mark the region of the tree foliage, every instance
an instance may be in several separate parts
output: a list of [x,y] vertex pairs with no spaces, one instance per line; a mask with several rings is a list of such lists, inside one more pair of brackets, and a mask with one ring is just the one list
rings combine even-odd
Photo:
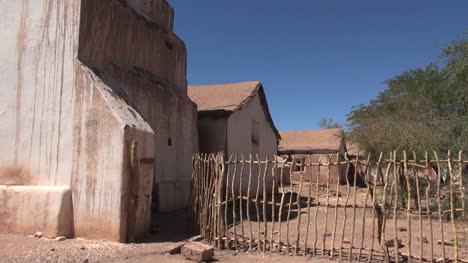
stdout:
[[441,54],[434,63],[426,67],[407,71],[398,76],[386,81],[387,89],[383,91],[366,105],[355,106],[348,116],[348,137],[369,152],[412,150],[419,152],[435,149],[441,151],[454,150],[468,150],[468,39],[463,37],[458,40],[453,41],[447,47],[443,48]]
[[322,118],[318,123],[319,126],[324,129],[341,128],[343,127],[342,123],[339,122],[334,120],[333,118]]

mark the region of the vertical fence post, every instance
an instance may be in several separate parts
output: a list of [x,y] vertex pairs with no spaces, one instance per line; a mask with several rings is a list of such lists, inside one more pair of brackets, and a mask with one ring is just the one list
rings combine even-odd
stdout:
[[434,151],[434,155],[436,160],[437,168],[437,175],[438,173],[437,180],[437,197],[438,207],[439,221],[440,225],[442,249],[443,259],[443,263],[446,263],[445,243],[444,236],[443,212],[442,210],[441,201],[441,174],[440,161],[438,157],[438,155],[436,151]]
[[[387,202],[387,192],[389,180],[390,172],[393,165],[393,153],[390,153],[390,160],[388,163],[386,172],[383,179],[384,179],[384,185],[383,194],[384,194],[382,206],[383,213],[382,218],[382,222],[380,226],[379,227],[379,241],[384,251],[385,262],[387,263],[391,261],[390,260],[389,252],[386,240],[386,228],[387,220],[389,213],[392,200],[391,198],[388,205]],[[392,185],[395,184],[393,180]]]
[[[218,207],[217,211],[219,220],[218,223],[218,233],[217,237],[219,242],[218,243],[218,248],[221,249],[223,248],[223,237],[224,237],[227,230],[225,227],[226,222],[227,218],[224,216],[223,209],[223,190],[224,182],[226,179],[224,154],[221,153],[217,159],[218,161],[216,167],[218,167],[219,184],[218,185],[216,194],[218,203]],[[226,201],[225,205],[227,205],[227,200],[224,201]]]
[[354,239],[355,232],[356,212],[357,195],[356,191],[357,189],[356,183],[357,185],[357,177],[360,163],[359,158],[359,153],[355,162],[356,166],[354,174],[353,183],[353,213],[352,226],[351,239],[349,251],[349,261],[353,261],[353,251]]
[[244,172],[245,162],[245,158],[243,153],[241,153],[242,160],[241,163],[242,163],[241,167],[239,187],[239,196],[238,196],[240,201],[239,206],[240,214],[241,234],[242,244],[242,248],[240,249],[244,250],[245,248],[245,236],[244,229],[243,206],[243,182]]
[[397,155],[395,150],[394,152],[393,157],[393,161],[394,171],[393,169],[394,178],[395,194],[394,211],[393,215],[394,219],[394,231],[395,235],[394,239],[395,255],[395,261],[399,263],[399,251],[398,236],[397,219],[398,221],[399,191],[399,182],[400,184],[397,162]]
[[237,172],[238,161],[239,157],[238,154],[235,154],[235,158],[234,165],[232,181],[231,187],[232,193],[232,204],[233,204],[232,208],[233,218],[234,242],[235,246],[235,250],[238,251],[238,247],[237,230],[237,223],[236,206],[236,202],[237,200],[235,190],[235,184]]
[[267,240],[267,235],[268,231],[267,226],[267,200],[266,181],[266,177],[268,169],[269,161],[269,159],[267,155],[266,157],[265,166],[264,170],[262,183],[263,187],[263,205],[262,218],[264,222],[263,237],[263,250],[262,248],[263,254],[266,250]]
[[303,175],[303,170],[305,166],[305,161],[302,160],[304,160],[301,156],[300,171],[300,183],[297,195],[297,204],[298,218],[296,230],[296,244],[295,253],[298,254],[299,250],[300,234],[301,214],[302,214],[301,209],[301,202],[302,196],[301,196],[303,184],[303,179],[304,173]]
[[[345,157],[347,165],[347,172],[345,176],[346,181],[347,185],[347,192],[345,201],[344,206],[344,216],[341,234],[342,237],[340,246],[339,257],[339,261],[342,262],[343,256],[343,245],[344,241],[346,224],[347,218],[347,208],[349,200],[350,193],[350,189],[349,174],[348,174],[351,163],[350,162],[348,153],[346,151],[345,156]],[[358,154],[358,159],[359,157],[359,152]]]
[[372,259],[374,250],[375,229],[375,219],[377,211],[376,203],[377,191],[377,180],[378,174],[380,171],[380,166],[382,161],[383,155],[382,151],[377,162],[376,167],[377,174],[374,175],[372,188],[370,184],[366,179],[367,188],[368,187],[369,187],[372,199],[372,207],[373,211],[372,216],[372,228],[371,243],[370,254],[368,259],[368,263],[370,263]]
[[200,206],[199,221],[200,233],[203,237],[205,235],[204,228],[205,223],[204,220],[204,214],[205,210],[204,206],[205,198],[205,190],[204,192],[205,186],[205,168],[206,164],[205,159],[205,154],[202,154],[201,160],[200,183]]
[[228,215],[229,197],[230,189],[229,185],[229,181],[230,169],[233,156],[233,154],[230,154],[227,164],[228,169],[227,167],[226,177],[225,181],[226,181],[225,187],[224,192],[225,190],[225,205],[224,210],[225,216],[225,227],[226,231],[225,234],[226,242],[226,246],[229,250],[230,248],[230,239],[229,234]]
[[456,228],[455,217],[455,206],[454,185],[454,178],[452,164],[451,152],[449,150],[448,155],[448,164],[450,179],[450,190],[451,216],[451,220],[452,228],[455,238],[455,248],[454,255],[455,263],[459,262],[458,257],[459,259],[459,244],[458,233]]
[[[429,200],[431,188],[432,178],[428,177],[427,176],[428,184],[428,185],[426,189],[426,209],[428,217],[430,230],[430,261],[432,262],[434,259],[433,238],[432,214],[432,213],[430,205],[430,200]],[[429,173],[429,170],[432,174],[432,167],[430,167],[429,162],[429,158],[427,150],[425,153],[425,165],[426,173]]]
[[260,220],[259,203],[260,186],[261,172],[261,164],[258,153],[257,155],[256,153],[256,162],[258,165],[257,181],[257,185],[255,199],[256,216],[257,224],[257,250],[260,251],[261,249],[261,224]]
[[[390,155],[390,159],[387,165],[387,169],[383,177],[384,184],[383,193],[383,199],[381,207],[382,212],[381,216],[382,216],[381,222],[378,226],[378,237],[379,243],[383,250],[384,251],[385,263],[390,263],[390,256],[388,250],[387,241],[385,232],[387,225],[387,221],[388,215],[390,211],[392,201],[391,197],[388,205],[387,203],[388,189],[388,185],[390,174],[392,168],[393,154],[391,151]],[[391,189],[390,192],[393,197],[393,189]],[[393,181],[392,185],[395,183]],[[379,218],[376,219],[379,220]]]
[[330,258],[333,259],[334,257],[335,243],[336,227],[337,229],[338,214],[339,196],[340,196],[339,192],[340,178],[341,165],[340,164],[340,157],[339,159],[340,154],[338,152],[336,160],[337,166],[338,176],[336,184],[336,196],[335,194],[336,199],[334,213],[334,222],[332,234],[332,239],[330,253]]
[[[418,211],[420,227],[420,248],[419,263],[422,263],[423,255],[423,245],[424,241],[423,230],[423,220],[422,215],[421,198],[420,194],[419,175],[419,171],[417,167],[413,168],[417,171],[414,172],[415,178],[417,201]],[[418,161],[416,153],[413,150],[413,157],[416,165]]]
[[464,228],[465,238],[465,242],[467,242],[468,244],[468,220],[466,216],[465,196],[465,193],[466,189],[464,188],[463,181],[463,155],[463,151],[459,151],[459,188],[461,196],[462,206],[462,217],[464,224]]
[[[408,244],[408,252],[409,252],[408,256],[408,260],[410,261],[412,257],[412,234],[411,213],[411,197],[412,193],[410,177],[408,171],[408,163],[407,152],[405,151],[403,152],[404,158],[404,170],[403,172],[406,180],[407,196],[406,195],[407,201],[407,210],[406,208],[407,220],[409,237]],[[397,240],[395,240],[395,246],[397,249],[398,245]]]
[[[279,211],[278,219],[279,223],[278,238],[278,245],[279,247],[278,252],[281,252],[282,244],[282,213],[284,206],[285,195],[284,178],[284,168],[286,164],[287,166],[287,161],[289,158],[289,156],[283,156],[283,160],[280,172],[280,186],[282,195],[281,197]],[[291,165],[289,169],[292,169]]]
[[304,256],[307,252],[308,248],[308,241],[310,222],[310,212],[312,189],[312,173],[313,169],[312,167],[310,155],[308,155],[308,163],[307,170],[309,175],[308,184],[308,190],[307,209],[307,221],[306,232],[305,241]]
[[[365,222],[367,208],[367,204],[370,193],[370,185],[368,182],[368,178],[369,168],[371,160],[371,155],[369,152],[364,172],[364,180],[367,187],[367,189],[364,204],[362,220],[361,239],[359,250],[358,254],[357,261],[360,261],[362,253],[364,242]],[[370,241],[373,242],[373,241],[374,240]]]
[[272,251],[274,247],[274,239],[275,221],[276,206],[275,193],[275,188],[277,187],[276,176],[275,169],[276,171],[277,165],[277,156],[275,155],[272,157],[274,158],[273,163],[271,174],[272,176],[272,224],[270,240],[270,251]]
[[250,242],[249,243],[249,252],[253,251],[252,250],[254,237],[253,238],[252,222],[250,216],[250,209],[251,191],[251,187],[252,171],[252,167],[253,163],[252,154],[249,154],[249,162],[248,160],[249,168],[249,176],[248,180],[247,197],[246,209],[247,211],[247,218],[249,225]]
[[330,163],[331,155],[327,153],[327,162],[326,167],[327,165],[326,185],[326,196],[325,213],[324,232],[322,238],[322,255],[325,255],[326,251],[326,240],[328,228],[328,219],[329,209],[330,189],[330,171],[331,161]]
[[287,249],[287,253],[290,253],[290,249],[291,247],[289,239],[289,228],[290,216],[292,208],[292,196],[293,190],[292,177],[293,171],[296,165],[295,158],[294,154],[293,156],[290,171],[289,175],[290,187],[290,191],[289,189],[290,195],[288,207],[287,219],[286,226],[286,231]]
[[319,180],[321,172],[321,168],[320,170],[321,165],[322,155],[320,155],[318,162],[317,168],[316,189],[316,193],[315,197],[316,201],[316,207],[314,220],[315,234],[313,246],[313,255],[316,256],[317,250],[318,230],[318,224],[317,222],[319,209],[320,205],[319,196]]

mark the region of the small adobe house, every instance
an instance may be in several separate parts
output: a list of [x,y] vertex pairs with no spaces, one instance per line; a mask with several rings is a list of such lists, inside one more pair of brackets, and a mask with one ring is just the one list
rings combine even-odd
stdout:
[[[198,124],[199,148],[201,153],[211,153],[224,152],[227,160],[231,154],[244,154],[244,158],[248,159],[251,153],[255,159],[257,154],[264,161],[268,155],[269,160],[273,160],[277,152],[277,147],[280,136],[273,122],[262,83],[257,81],[221,85],[201,86],[189,86],[188,91],[189,97],[198,105]],[[271,184],[272,180],[271,175],[268,179],[267,184]],[[252,190],[256,187],[252,185]]]
[[[326,129],[324,130],[294,131],[284,132],[280,132],[281,138],[278,148],[278,155],[290,155],[289,161],[293,160],[297,164],[316,163],[320,160],[321,163],[326,164],[329,162],[335,163],[344,161],[346,146],[343,138],[341,129]],[[287,176],[291,173],[292,180],[300,180],[301,172],[303,175],[303,179],[315,182],[319,181],[320,184],[326,184],[328,170],[327,166],[320,166],[320,175],[317,166],[303,167],[294,164],[293,167],[285,166],[283,169],[283,176]],[[345,165],[340,167],[336,166],[331,167],[329,181],[330,184],[336,184],[338,179],[340,184],[346,183],[346,176],[345,178],[346,169]]]
[[198,122],[199,150],[203,153],[209,153],[224,152],[228,157],[231,153],[258,154],[263,157],[267,155],[271,156],[275,155],[280,136],[274,124],[270,114],[264,90],[262,83],[258,81],[222,85],[202,86],[189,86],[188,91],[189,97],[198,105]]
[[150,230],[152,207],[162,212],[185,208],[189,202],[192,153],[198,151],[196,105],[187,97],[187,52],[184,42],[173,33],[174,10],[165,0],[18,0],[3,2],[0,23],[2,30],[2,46],[0,50],[0,90],[0,146],[0,232],[30,234],[41,230],[46,237],[64,236],[130,242],[143,236]]

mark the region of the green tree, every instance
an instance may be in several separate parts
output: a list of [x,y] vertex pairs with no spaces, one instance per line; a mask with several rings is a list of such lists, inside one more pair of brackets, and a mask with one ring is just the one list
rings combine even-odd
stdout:
[[348,116],[348,138],[369,152],[413,150],[421,153],[426,150],[436,149],[440,151],[468,149],[468,39],[462,38],[442,49],[442,54],[434,63],[426,67],[408,71],[385,82],[388,87],[366,105],[355,106]]
[[339,122],[334,120],[333,118],[322,118],[318,123],[319,126],[324,129],[341,128],[343,127],[342,123]]

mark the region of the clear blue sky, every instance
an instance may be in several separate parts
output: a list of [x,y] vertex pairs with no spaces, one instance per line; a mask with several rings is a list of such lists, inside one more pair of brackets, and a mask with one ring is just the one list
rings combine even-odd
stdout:
[[430,0],[301,0],[168,0],[175,10],[175,31],[186,43],[188,50],[188,80],[191,85],[204,85],[259,80],[263,82],[274,121],[280,131],[317,129],[320,118],[329,117],[343,122],[353,105],[365,104],[385,88],[384,81],[407,70],[428,65],[439,53],[439,47],[444,46],[468,29],[468,0]]

